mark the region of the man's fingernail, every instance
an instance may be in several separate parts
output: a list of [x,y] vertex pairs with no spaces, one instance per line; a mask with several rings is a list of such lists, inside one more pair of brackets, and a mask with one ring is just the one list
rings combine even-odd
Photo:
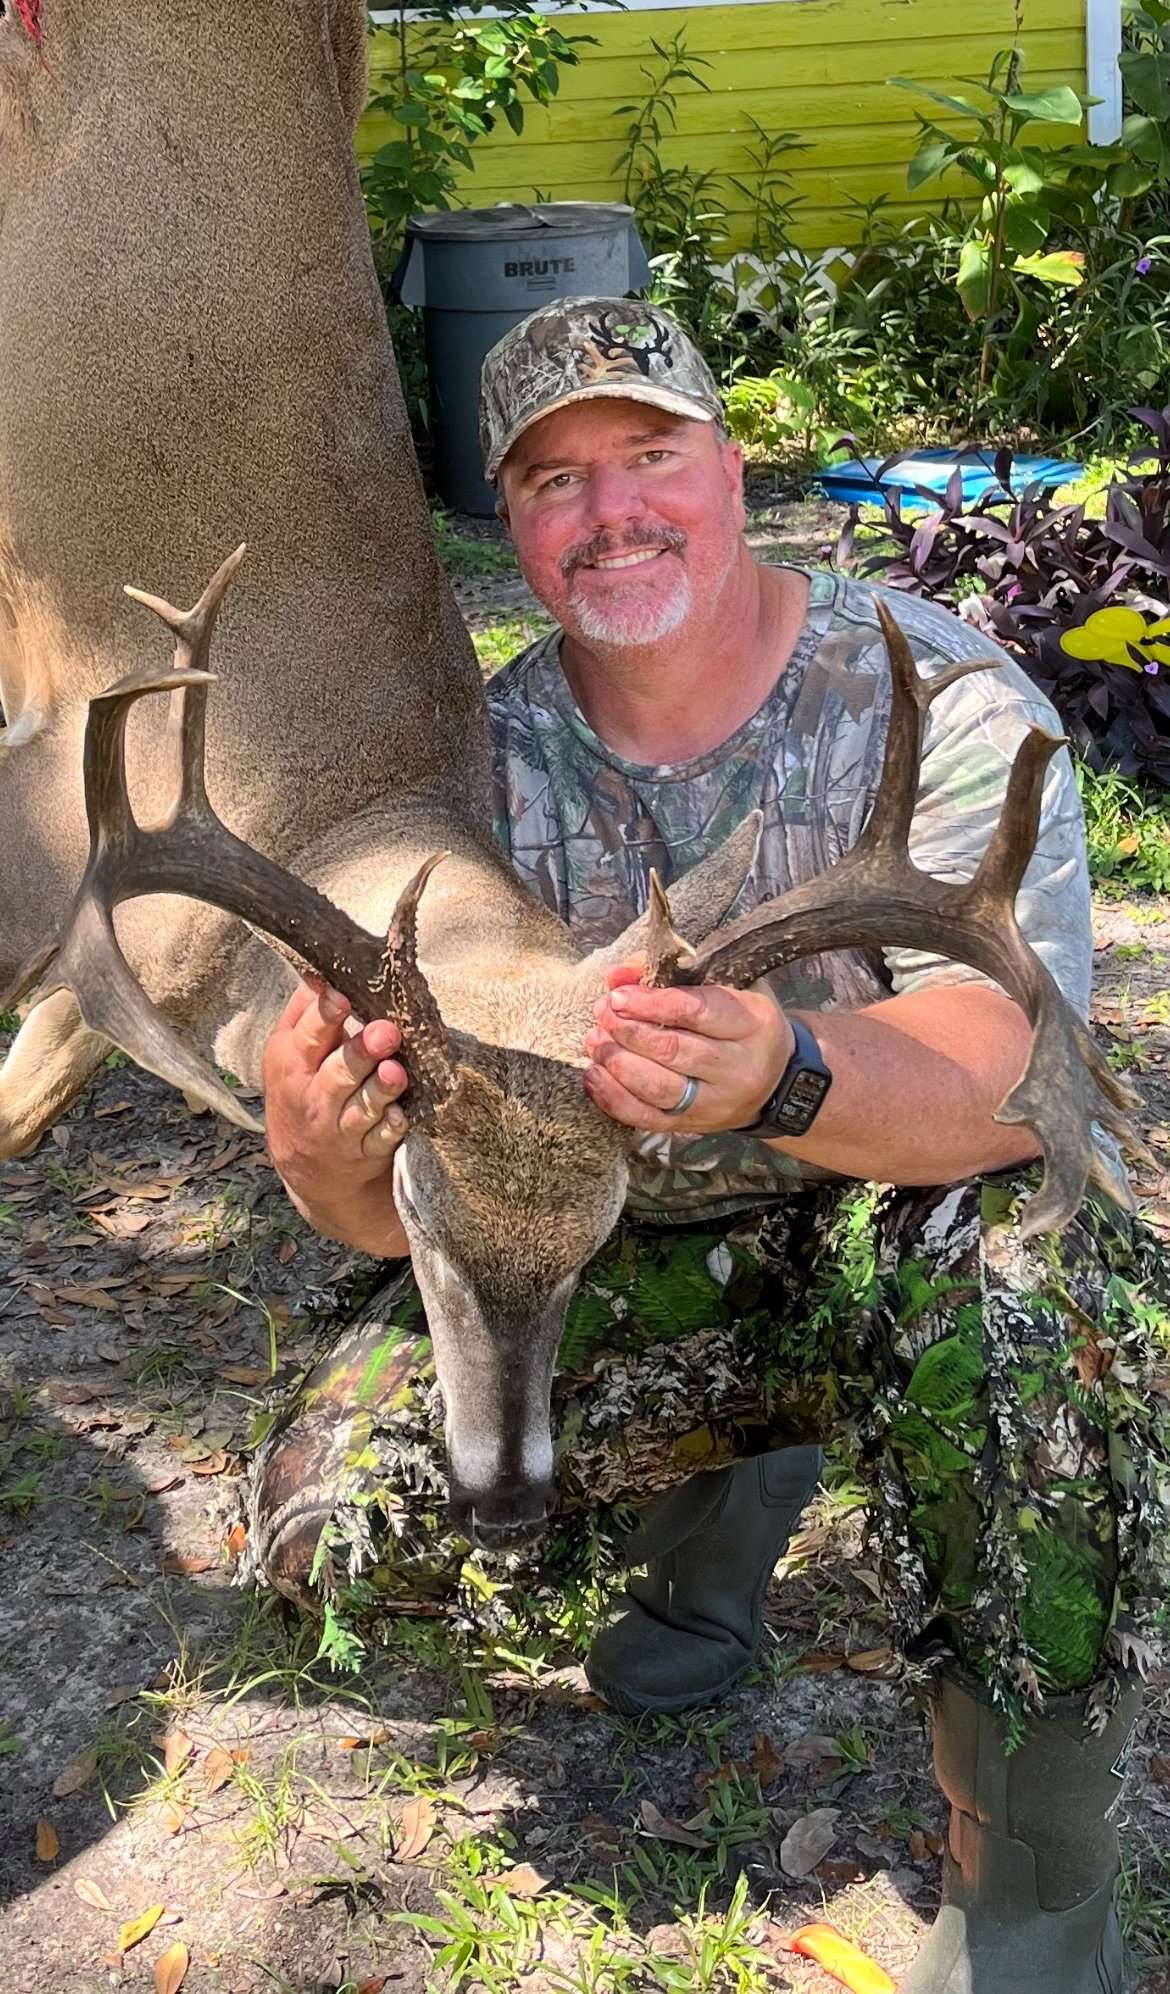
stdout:
[[324,991],[320,1001],[322,1013],[330,1021],[335,1022],[346,1016],[348,1009],[347,1000],[339,993],[330,987]]
[[608,1001],[613,1009],[620,1012],[626,1010],[628,1001],[626,990],[620,987],[610,993]]
[[406,1129],[406,1117],[402,1110],[395,1106],[393,1106],[386,1110],[383,1119],[384,1126],[394,1133],[399,1134]]

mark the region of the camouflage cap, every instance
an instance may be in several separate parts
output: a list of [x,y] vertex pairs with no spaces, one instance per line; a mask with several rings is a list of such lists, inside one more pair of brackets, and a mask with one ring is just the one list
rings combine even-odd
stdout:
[[486,477],[494,481],[505,456],[522,433],[542,417],[578,400],[607,397],[638,400],[698,421],[723,421],[723,408],[713,376],[693,342],[667,313],[634,299],[573,298],[543,306],[506,333],[485,357],[481,371],[480,434]]

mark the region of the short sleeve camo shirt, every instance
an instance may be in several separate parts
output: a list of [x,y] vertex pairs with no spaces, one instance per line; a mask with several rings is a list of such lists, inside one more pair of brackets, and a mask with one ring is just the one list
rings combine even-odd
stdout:
[[[889,709],[889,674],[874,605],[879,593],[890,603],[924,676],[971,657],[999,658],[1000,670],[962,678],[931,705],[910,849],[917,864],[937,878],[970,879],[1000,812],[1014,751],[1032,724],[1059,733],[1057,714],[1019,666],[947,609],[829,572],[812,571],[805,622],[791,658],[762,706],[719,748],[684,763],[641,767],[610,751],[584,720],[560,669],[558,631],[536,641],[500,672],[489,687],[496,797],[496,835],[523,881],[590,946],[610,941],[645,907],[650,867],[668,884],[711,853],[753,809],[764,816],[757,858],[729,919],[821,872],[857,841],[877,787]],[[1090,892],[1081,809],[1069,756],[1063,751],[1050,764],[1037,846],[1016,907],[1021,927],[1072,1004],[1087,1013],[1091,970]],[[648,1218],[675,1223],[780,1196],[793,1182],[827,1175],[748,1136],[645,1137],[631,1175],[630,1208]],[[795,964],[770,979],[781,1001],[797,1009],[856,1008],[896,992],[980,978],[977,972],[934,955],[893,948],[881,953],[840,952]]]

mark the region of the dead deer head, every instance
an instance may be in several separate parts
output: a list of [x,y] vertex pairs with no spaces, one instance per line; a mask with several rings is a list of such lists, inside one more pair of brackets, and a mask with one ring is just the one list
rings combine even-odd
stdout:
[[[47,985],[73,989],[86,1021],[161,1076],[198,1091],[240,1122],[241,1104],[181,1042],[135,981],[118,947],[111,914],[121,900],[158,891],[195,896],[243,919],[345,994],[361,1018],[393,1015],[402,1027],[411,1086],[411,1130],[396,1156],[394,1189],[430,1326],[445,1403],[454,1510],[484,1542],[505,1544],[541,1524],[553,1493],[549,1392],[566,1307],[579,1271],[617,1221],[625,1191],[624,1134],[588,1102],[563,1030],[521,1049],[470,1035],[445,1020],[417,956],[416,925],[420,897],[442,854],[433,855],[403,890],[385,942],[372,935],[312,888],[236,839],[211,810],[203,780],[203,726],[214,615],[241,556],[225,562],[191,613],[138,593],[176,635],[175,670],[132,674],[91,703],[84,769],[92,852]],[[1000,821],[973,880],[950,885],[921,874],[907,854],[928,705],[948,684],[981,665],[966,662],[926,684],[892,615],[878,605],[892,673],[892,705],[880,787],[863,836],[840,862],[693,948],[674,933],[666,898],[655,882],[646,947],[648,981],[748,985],[771,969],[824,949],[892,945],[932,948],[988,973],[1023,1007],[1035,1030],[1029,1066],[998,1115],[1033,1128],[1045,1155],[1045,1180],[1021,1220],[1027,1234],[1063,1226],[1077,1210],[1090,1180],[1125,1198],[1129,1187],[1093,1141],[1094,1120],[1137,1149],[1127,1112],[1136,1098],[1112,1072],[1017,927],[1013,904],[1037,836],[1044,769],[1060,740],[1034,729],[1017,752]],[[165,822],[147,830],[135,822],[125,786],[124,733],[130,708],[147,694],[178,692],[183,704],[181,795]],[[601,957],[573,962],[570,955],[535,973],[561,977],[563,1002],[549,1014],[586,1016]],[[525,986],[537,1011],[545,1000],[543,983]]]

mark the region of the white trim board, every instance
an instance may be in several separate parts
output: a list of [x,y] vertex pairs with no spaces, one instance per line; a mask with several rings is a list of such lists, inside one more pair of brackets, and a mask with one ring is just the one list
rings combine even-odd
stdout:
[[[599,0],[599,4],[589,4],[589,0],[581,0],[581,4],[559,4],[559,0],[531,0],[531,10],[537,13],[555,16],[565,15],[594,17],[639,11],[673,11],[677,9],[718,5],[749,5],[800,4],[800,0],[625,0],[623,5],[606,5],[604,0]],[[398,10],[370,9],[369,15],[375,26],[391,25],[397,22]],[[476,18],[492,18],[502,11],[488,4],[477,10]],[[408,19],[418,18],[408,6],[405,11]]]
[[1109,144],[1119,136],[1122,126],[1122,90],[1118,59],[1122,45],[1121,0],[1085,0],[1086,58],[1086,95],[1102,100],[1087,111],[1087,135],[1091,143]]

